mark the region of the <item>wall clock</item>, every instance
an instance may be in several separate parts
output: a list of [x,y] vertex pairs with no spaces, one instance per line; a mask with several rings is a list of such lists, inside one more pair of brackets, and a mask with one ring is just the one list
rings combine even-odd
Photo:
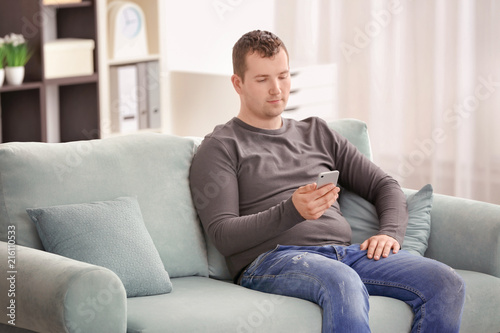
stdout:
[[109,37],[108,50],[111,59],[127,59],[141,57],[148,55],[148,49],[145,16],[140,6],[134,3],[125,1],[113,1],[108,6]]

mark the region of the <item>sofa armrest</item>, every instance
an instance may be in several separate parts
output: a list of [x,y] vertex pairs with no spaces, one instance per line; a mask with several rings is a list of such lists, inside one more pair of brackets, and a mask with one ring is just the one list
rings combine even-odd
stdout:
[[0,316],[0,322],[5,324],[40,332],[126,332],[127,315],[126,310],[126,292],[118,276],[109,269],[81,262],[43,251],[22,246],[9,245],[5,242],[0,242],[0,270],[8,276],[0,279],[0,303],[3,309],[7,309],[7,315]]
[[447,264],[454,268],[480,272],[500,277],[500,205],[443,195],[435,194],[431,214],[431,230],[428,249],[424,255]]

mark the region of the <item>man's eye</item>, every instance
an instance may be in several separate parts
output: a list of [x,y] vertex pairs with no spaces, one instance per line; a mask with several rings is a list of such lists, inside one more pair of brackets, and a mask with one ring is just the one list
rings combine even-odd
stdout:
[[288,75],[284,75],[286,76],[280,76],[279,79],[283,80],[288,78]]
[[266,81],[265,77],[264,79],[258,79],[257,82],[265,82]]

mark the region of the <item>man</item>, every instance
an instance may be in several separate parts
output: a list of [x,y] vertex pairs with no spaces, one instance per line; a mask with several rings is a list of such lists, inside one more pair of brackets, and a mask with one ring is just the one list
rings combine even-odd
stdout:
[[[271,32],[253,31],[242,36],[233,48],[233,85],[241,100],[239,115],[223,125],[218,126],[204,140],[194,158],[190,173],[190,182],[195,204],[203,226],[220,252],[224,255],[235,282],[251,289],[306,299],[319,304],[323,310],[323,332],[368,332],[368,295],[381,295],[400,299],[412,306],[415,314],[412,332],[458,332],[464,300],[464,283],[453,270],[441,263],[400,251],[408,216],[405,197],[397,182],[361,154],[347,140],[328,128],[325,122],[315,117],[299,121],[281,118],[289,96],[291,82],[287,50],[282,41]],[[340,170],[339,184],[375,203],[380,221],[380,232],[360,244],[350,245],[351,230],[338,205],[339,188],[331,184],[317,189],[314,182],[319,172]],[[209,200],[197,200],[196,193],[209,193]]]

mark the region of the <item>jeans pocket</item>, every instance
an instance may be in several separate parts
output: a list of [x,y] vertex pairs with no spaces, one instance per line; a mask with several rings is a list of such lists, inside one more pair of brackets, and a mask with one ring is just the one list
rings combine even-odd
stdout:
[[281,245],[278,244],[274,249],[266,252],[258,256],[248,267],[243,273],[242,275],[250,276],[251,275],[256,271],[259,266],[268,256],[277,251],[278,251],[281,246]]

